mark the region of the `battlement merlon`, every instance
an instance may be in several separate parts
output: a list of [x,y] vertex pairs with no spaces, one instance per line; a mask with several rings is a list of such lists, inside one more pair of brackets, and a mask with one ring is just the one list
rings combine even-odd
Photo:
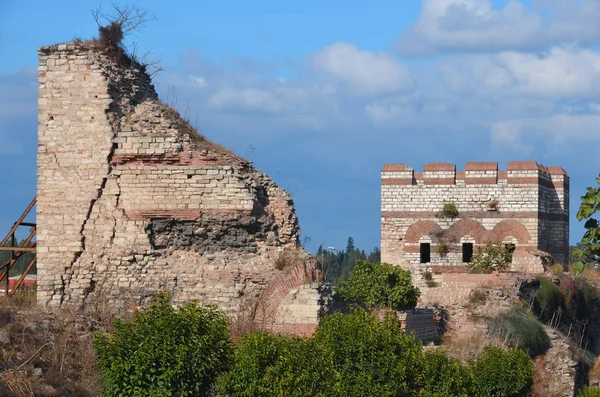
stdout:
[[385,164],[381,172],[382,185],[452,185],[456,184],[463,185],[486,185],[490,184],[529,185],[534,184],[561,189],[569,186],[569,177],[566,171],[560,166],[551,166],[547,167],[534,161],[513,161],[508,163],[506,170],[498,170],[498,162],[467,162],[464,171],[456,171],[456,165],[445,163],[432,163],[424,164],[422,173],[415,172],[413,168],[404,164]]

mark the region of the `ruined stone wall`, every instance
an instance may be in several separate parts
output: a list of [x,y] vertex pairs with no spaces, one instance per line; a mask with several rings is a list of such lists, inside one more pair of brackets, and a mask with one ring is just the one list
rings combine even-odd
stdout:
[[[533,161],[509,162],[507,171],[499,171],[497,163],[468,162],[465,171],[457,172],[454,164],[433,163],[424,166],[423,173],[415,173],[412,168],[402,164],[386,164],[382,170],[381,203],[381,249],[382,261],[402,266],[412,271],[414,283],[424,291],[423,298],[427,300],[429,287],[434,282],[426,280],[433,273],[464,272],[463,253],[463,243],[472,243],[476,252],[477,247],[489,242],[512,243],[517,247],[513,262],[513,271],[539,273],[544,271],[545,252],[549,252],[557,262],[566,265],[568,261],[568,211],[569,177],[561,167],[545,167]],[[420,243],[430,243],[431,257],[427,263],[420,263]],[[443,213],[444,205],[453,203],[458,211],[458,217],[449,217]]]
[[[39,125],[37,222],[38,226],[38,302],[43,305],[90,305],[108,302],[113,307],[141,304],[159,289],[169,289],[176,301],[198,299],[204,303],[214,303],[230,313],[240,310],[242,298],[259,300],[264,287],[277,276],[284,277],[294,266],[303,265],[308,258],[298,245],[300,231],[291,197],[267,176],[254,169],[250,163],[201,136],[172,109],[160,103],[149,78],[139,64],[114,61],[90,43],[45,46],[39,50]],[[283,269],[276,269],[274,263],[284,251],[296,253]],[[308,275],[315,278],[315,268],[309,266]]]

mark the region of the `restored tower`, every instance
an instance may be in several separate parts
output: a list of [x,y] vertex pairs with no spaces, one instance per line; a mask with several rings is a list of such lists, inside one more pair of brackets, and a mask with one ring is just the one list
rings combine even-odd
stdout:
[[[543,272],[548,252],[558,264],[568,265],[569,211],[569,176],[562,167],[546,167],[534,161],[515,161],[509,163],[506,171],[499,171],[496,162],[468,162],[464,171],[457,172],[455,164],[435,163],[424,165],[422,173],[415,173],[412,168],[403,164],[385,164],[381,173],[381,249],[382,261],[402,266],[412,271],[417,285],[423,272],[444,273],[448,272],[457,273],[464,272],[464,267],[477,247],[488,242],[499,242],[514,247],[512,270],[533,273]],[[459,215],[453,216],[444,212],[444,205],[456,207]]]

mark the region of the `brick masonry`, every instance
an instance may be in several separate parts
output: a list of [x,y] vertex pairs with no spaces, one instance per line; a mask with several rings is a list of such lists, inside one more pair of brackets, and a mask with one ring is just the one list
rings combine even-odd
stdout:
[[[39,56],[37,225],[38,279],[38,303],[47,306],[87,306],[103,304],[119,309],[142,304],[159,289],[169,289],[176,302],[194,299],[217,305],[230,314],[240,310],[242,300],[250,298],[256,302],[271,301],[272,297],[262,293],[274,279],[281,285],[290,279],[309,285],[289,287],[297,291],[284,303],[290,308],[298,308],[299,316],[285,315],[294,325],[303,320],[307,327],[316,325],[316,313],[309,313],[317,272],[308,256],[299,245],[300,229],[291,197],[270,178],[230,151],[205,139],[173,110],[160,102],[150,79],[141,66],[131,61],[119,63],[94,47],[93,43],[71,43],[39,48]],[[295,252],[295,260],[281,271],[273,265],[283,252]],[[283,296],[279,303],[290,291],[279,291]]]
[[[561,167],[546,167],[534,161],[515,161],[509,163],[506,171],[499,170],[496,162],[468,162],[464,171],[456,171],[455,164],[435,163],[424,165],[422,173],[416,173],[413,168],[403,164],[385,164],[381,173],[381,247],[382,261],[410,269],[415,283],[423,292],[422,301],[430,303],[434,300],[454,300],[453,295],[468,296],[472,287],[470,279],[472,275],[465,274],[462,258],[463,243],[473,243],[475,248],[488,242],[511,243],[516,245],[511,271],[541,274],[550,254],[557,263],[568,265],[569,176]],[[459,273],[464,282],[464,291],[454,291],[461,288],[440,275],[444,273]],[[420,243],[430,243],[431,257],[429,263],[420,263]],[[453,203],[459,214],[455,219],[443,214],[444,204]],[[446,245],[446,251],[438,254],[437,249],[442,243]]]

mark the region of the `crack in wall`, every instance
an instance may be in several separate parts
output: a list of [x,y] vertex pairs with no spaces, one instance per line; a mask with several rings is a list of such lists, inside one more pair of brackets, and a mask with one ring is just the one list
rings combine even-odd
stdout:
[[103,177],[100,186],[97,190],[96,197],[91,200],[86,216],[80,228],[80,235],[81,247],[75,254],[69,266],[70,267],[74,266],[82,255],[86,248],[86,243],[85,228],[90,218],[96,203],[102,198],[108,179],[112,172],[112,158],[118,145],[116,143],[112,142],[116,136],[116,132],[114,130],[111,137],[111,148],[107,156],[107,169],[106,176]]

